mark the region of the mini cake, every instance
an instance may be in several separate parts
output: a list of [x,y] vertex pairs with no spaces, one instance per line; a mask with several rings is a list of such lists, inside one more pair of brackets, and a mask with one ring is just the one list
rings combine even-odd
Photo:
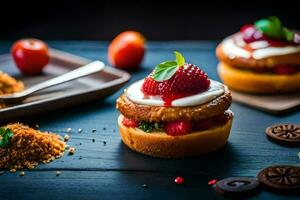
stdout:
[[232,35],[227,38],[217,47],[216,54],[220,61],[218,68],[219,75],[222,80],[228,87],[239,91],[253,93],[264,93],[268,94],[285,93],[300,91],[300,37],[299,32],[293,31],[283,27],[280,21],[277,17],[271,17],[257,21],[253,24],[243,26],[238,33]]
[[121,113],[118,119],[118,123],[120,134],[124,143],[133,150],[150,156],[166,158],[174,158],[194,156],[217,150],[225,145],[229,136],[233,117],[233,113],[229,109],[232,100],[230,92],[226,86],[219,82],[208,79],[207,75],[199,68],[192,64],[185,63],[184,57],[179,53],[175,51],[176,61],[168,61],[158,64],[150,75],[144,79],[136,82],[129,86],[117,100],[116,107]]

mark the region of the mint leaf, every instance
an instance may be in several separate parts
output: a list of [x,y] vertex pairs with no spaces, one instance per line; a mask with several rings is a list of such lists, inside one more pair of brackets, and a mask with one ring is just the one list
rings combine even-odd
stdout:
[[182,54],[177,51],[174,51],[175,57],[176,57],[176,61],[178,66],[183,66],[185,63],[185,59]]
[[161,63],[156,66],[153,75],[152,73],[152,78],[157,81],[164,81],[169,79],[176,73],[177,69],[185,64],[185,59],[182,55],[182,54],[176,51],[174,52],[176,59],[176,61],[166,61]]
[[285,39],[285,40],[290,41],[292,42],[294,38],[294,32],[289,30],[290,29],[288,29],[284,27],[283,30],[283,35]]
[[281,39],[282,37],[282,27],[281,22],[278,17],[274,16],[271,16],[266,19],[262,19],[257,21],[254,23],[255,27],[261,31],[267,36],[271,38],[277,39]]
[[13,136],[13,132],[9,129],[6,129],[2,127],[0,127],[0,148],[4,148],[6,147],[10,144],[10,140]]
[[162,81],[170,79],[176,72],[178,68],[177,63],[173,61],[170,61],[172,62],[165,64],[167,63],[162,63],[156,66],[154,74],[152,76],[154,80],[158,81]]
[[155,131],[161,131],[163,128],[163,123],[159,122],[151,122],[141,121],[139,125],[139,128],[145,132],[149,133]]

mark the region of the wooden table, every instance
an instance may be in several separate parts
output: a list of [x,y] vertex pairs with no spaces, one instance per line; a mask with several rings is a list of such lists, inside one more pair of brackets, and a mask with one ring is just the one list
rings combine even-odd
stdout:
[[[115,108],[115,101],[122,91],[122,90],[109,98],[92,103],[45,114],[27,119],[18,119],[18,121],[35,124],[39,124],[42,130],[52,131],[62,135],[67,134],[66,129],[70,126],[73,130],[69,144],[76,147],[77,151],[74,156],[65,156],[49,164],[41,164],[37,169],[25,172],[25,176],[20,177],[18,173],[12,173],[6,172],[0,176],[0,199],[70,199],[74,200],[105,199],[224,199],[216,193],[207,183],[210,179],[220,179],[232,176],[255,176],[262,168],[276,164],[288,164],[299,165],[299,159],[297,155],[300,149],[283,147],[268,141],[264,132],[265,128],[271,124],[283,122],[300,123],[300,113],[296,112],[283,116],[275,116],[261,112],[245,106],[234,103],[231,108],[235,114],[234,122],[228,144],[221,150],[211,154],[194,158],[175,160],[167,160],[148,157],[134,152],[127,148],[121,141],[117,128],[117,121],[118,112]],[[183,53],[187,61],[196,64],[206,71],[212,79],[218,79],[216,68],[217,61],[214,52],[216,42],[149,42],[148,51],[141,70],[133,73],[130,83],[142,78],[149,73],[157,63],[173,58],[173,51],[178,50]],[[67,42],[49,41],[50,46],[62,50],[92,59],[99,59],[106,61],[107,42],[77,42],[71,41]],[[282,195],[261,191],[252,199],[299,199],[299,197]],[[0,46],[0,53],[8,53],[11,43],[1,41]],[[187,184],[181,186],[175,185],[173,180],[177,176],[183,176]],[[58,169],[62,174],[56,178],[55,174]],[[84,131],[81,133],[76,132],[80,127]],[[147,184],[148,188],[143,188],[142,184]],[[91,131],[96,128],[96,132]]]

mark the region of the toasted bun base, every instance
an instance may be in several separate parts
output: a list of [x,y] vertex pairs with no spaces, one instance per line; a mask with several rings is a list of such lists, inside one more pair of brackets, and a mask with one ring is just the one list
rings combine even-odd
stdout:
[[239,91],[251,93],[275,94],[278,93],[286,93],[300,91],[300,72],[292,75],[282,75],[257,73],[249,71],[239,69],[232,67],[222,61],[218,66],[218,72],[221,79],[229,88]]
[[157,132],[147,133],[139,129],[127,127],[122,124],[123,116],[124,115],[120,115],[118,119],[119,130],[123,141],[127,146],[133,150],[143,154],[155,157],[168,158],[176,158],[196,156],[217,150],[225,145],[229,136],[232,122],[232,118],[224,125],[214,127],[208,130],[194,132],[186,135],[180,136],[170,136],[164,133]]

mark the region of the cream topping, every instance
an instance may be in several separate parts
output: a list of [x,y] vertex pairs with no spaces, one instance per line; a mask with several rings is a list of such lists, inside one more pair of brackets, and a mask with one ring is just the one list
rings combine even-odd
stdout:
[[[223,84],[219,82],[212,80],[210,86],[208,90],[194,95],[182,98],[177,99],[173,101],[172,100],[171,106],[178,107],[194,106],[203,104],[213,100],[214,99],[223,94],[224,94],[225,89]],[[148,105],[155,106],[164,106],[164,102],[161,98],[160,96],[147,96],[142,93],[141,88],[144,80],[139,80],[128,87],[125,91],[126,97],[131,101],[138,104]]]
[[249,46],[255,49],[256,50],[250,51],[249,51],[243,48],[246,45],[242,38],[242,35],[238,33],[225,39],[222,43],[223,51],[228,57],[232,59],[236,57],[240,57],[248,59],[252,57],[255,59],[262,59],[273,56],[277,56],[290,54],[300,52],[300,45],[295,46],[273,47],[267,47],[266,44],[267,41],[258,41],[250,43]]

